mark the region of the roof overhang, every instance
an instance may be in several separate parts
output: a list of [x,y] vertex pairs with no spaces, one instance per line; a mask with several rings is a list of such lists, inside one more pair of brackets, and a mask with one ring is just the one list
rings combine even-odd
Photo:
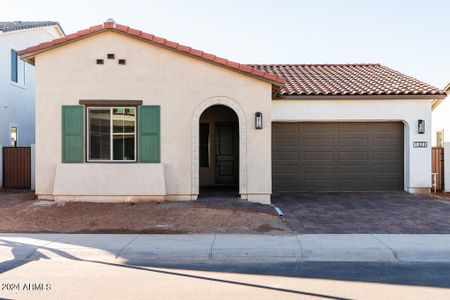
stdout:
[[[442,98],[434,98],[434,101],[432,103],[432,111],[436,109],[442,102],[447,97],[445,96]],[[448,95],[450,92],[450,83],[444,88],[444,92]]]
[[373,100],[392,100],[425,99],[430,99],[428,100],[437,99],[443,99],[447,96],[443,95],[301,95],[283,96],[279,95],[274,98],[274,100],[360,100],[364,99]]
[[106,23],[88,28],[55,40],[37,45],[20,51],[18,53],[24,61],[34,65],[36,55],[57,48],[62,47],[66,45],[91,36],[110,31],[122,34],[151,44],[160,47],[210,63],[261,80],[265,81],[272,84],[272,93],[274,98],[285,82],[285,80],[269,73],[254,69],[246,65],[235,62],[198,50],[171,41],[122,25],[111,22]]

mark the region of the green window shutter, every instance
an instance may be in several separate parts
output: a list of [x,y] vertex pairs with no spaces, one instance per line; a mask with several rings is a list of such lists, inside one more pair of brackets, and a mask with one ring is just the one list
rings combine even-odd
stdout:
[[139,125],[138,130],[138,135],[139,153],[138,151],[139,162],[144,163],[160,163],[160,106],[150,106],[144,105],[138,107],[138,121]]
[[62,163],[80,163],[84,162],[84,133],[83,127],[84,121],[84,111],[83,106],[77,105],[63,105],[62,108]]

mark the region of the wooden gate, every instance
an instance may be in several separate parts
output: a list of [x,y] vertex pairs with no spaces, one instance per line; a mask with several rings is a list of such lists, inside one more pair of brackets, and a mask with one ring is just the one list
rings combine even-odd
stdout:
[[22,189],[31,189],[31,147],[3,147],[3,188]]
[[436,173],[437,174],[436,179],[436,190],[441,192],[444,188],[444,148],[438,147],[433,147],[432,150],[432,173]]

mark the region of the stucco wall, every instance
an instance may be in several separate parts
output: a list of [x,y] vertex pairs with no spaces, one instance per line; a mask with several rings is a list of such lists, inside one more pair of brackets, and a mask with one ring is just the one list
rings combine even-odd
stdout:
[[[109,100],[143,100],[144,105],[161,105],[161,160],[166,178],[166,189],[169,199],[190,199],[192,190],[191,165],[191,145],[193,113],[202,102],[214,97],[231,99],[241,107],[247,118],[247,156],[248,170],[247,187],[248,199],[252,200],[251,194],[259,195],[254,199],[268,202],[271,191],[271,151],[270,144],[271,130],[270,123],[266,121],[264,130],[254,130],[254,113],[260,110],[269,121],[271,113],[271,84],[183,55],[136,40],[117,33],[106,32],[41,54],[36,57],[36,193],[44,197],[52,196],[56,165],[61,162],[61,105],[78,104],[80,99]],[[117,60],[106,60],[106,53],[114,53]],[[105,65],[96,65],[95,60],[99,58],[105,59]],[[117,59],[126,59],[126,66],[118,65]],[[83,168],[80,167],[78,176],[83,176]],[[129,168],[134,168],[139,164],[129,164]],[[133,178],[122,178],[122,180],[133,180]]]
[[[18,134],[17,146],[29,146],[34,143],[35,137],[35,130],[34,125],[35,115],[34,111],[35,87],[34,66],[25,63],[25,85],[19,85],[11,81],[11,49],[17,51],[34,45],[43,42],[51,40],[62,36],[55,26],[42,28],[35,28],[31,29],[0,33],[0,135],[0,145],[6,147],[10,147],[10,127],[16,127]],[[0,146],[0,188],[2,185],[2,152]]]
[[[404,123],[405,179],[405,191],[414,192],[428,192],[431,184],[431,100],[336,100],[332,101],[324,100],[276,100],[272,102],[272,121],[318,121],[401,121]],[[417,123],[418,119],[423,119],[426,123],[426,134],[417,134]],[[428,148],[413,148],[413,141],[424,141],[428,142]]]

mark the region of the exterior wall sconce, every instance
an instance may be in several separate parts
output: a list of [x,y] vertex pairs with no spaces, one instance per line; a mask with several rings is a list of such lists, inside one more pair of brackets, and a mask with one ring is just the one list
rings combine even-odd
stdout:
[[262,117],[262,113],[260,112],[256,112],[255,115],[255,129],[261,129],[263,128]]
[[424,134],[425,132],[425,121],[420,119],[418,121],[418,134]]

